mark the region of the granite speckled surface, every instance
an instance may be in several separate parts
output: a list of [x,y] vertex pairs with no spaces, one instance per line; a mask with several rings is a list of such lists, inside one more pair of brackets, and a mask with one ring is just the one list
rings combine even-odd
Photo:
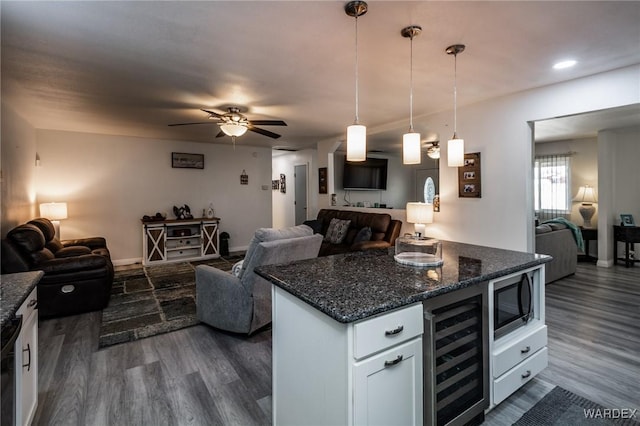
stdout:
[[459,243],[442,241],[444,264],[438,267],[418,268],[399,264],[393,259],[394,248],[366,251],[311,259],[287,264],[262,266],[254,271],[261,276],[339,322],[346,323],[357,321],[380,313],[496,278],[550,261],[551,257],[547,256]]
[[44,274],[42,271],[31,271],[22,273],[6,274],[0,276],[0,328],[4,327],[6,322],[12,318]]

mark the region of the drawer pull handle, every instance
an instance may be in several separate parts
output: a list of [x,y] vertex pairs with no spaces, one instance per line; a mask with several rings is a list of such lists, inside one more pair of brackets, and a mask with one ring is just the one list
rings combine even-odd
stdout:
[[27,307],[32,308],[30,307],[35,307],[37,304],[37,299],[33,299],[31,300],[30,300],[27,306]]
[[398,327],[392,330],[386,330],[385,333],[386,336],[391,336],[396,335],[402,332],[404,327],[401,325],[398,326]]
[[523,349],[521,349],[521,353],[524,354],[529,353],[531,349],[530,346],[527,346]]
[[522,378],[525,379],[530,377],[531,375],[531,371],[529,370],[527,370],[526,373],[521,375]]
[[27,371],[30,371],[31,361],[31,352],[30,345],[28,342],[26,350],[24,347],[23,349],[23,353],[26,352],[27,352],[28,360],[26,364],[23,364],[23,368],[27,368]]
[[395,359],[391,361],[385,361],[384,366],[387,367],[393,366],[398,364],[399,363],[403,360],[403,355],[397,355],[399,356]]

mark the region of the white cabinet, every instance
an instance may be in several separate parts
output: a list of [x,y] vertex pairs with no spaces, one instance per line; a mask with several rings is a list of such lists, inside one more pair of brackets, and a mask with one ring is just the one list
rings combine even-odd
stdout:
[[395,424],[423,425],[422,373],[422,304],[418,303],[378,316],[353,323],[340,323],[274,285],[273,290],[273,425],[339,424],[344,425]]
[[219,234],[218,230],[219,218],[211,219],[175,220],[143,222],[143,265],[147,266],[152,264],[176,261],[184,261],[214,258],[219,257]]
[[15,358],[16,386],[16,425],[30,425],[34,417],[37,405],[38,387],[38,322],[37,299],[37,291],[35,287],[33,290],[18,310],[17,315],[22,315],[22,330],[15,344],[16,352]]
[[[491,358],[490,359],[490,408],[495,407],[544,369],[548,363],[547,338],[547,327],[545,323],[545,308],[544,265],[521,272],[531,272],[533,278],[531,299],[533,304],[532,317],[529,321],[505,335],[496,339],[494,335],[490,333],[489,341]],[[494,288],[500,288],[500,283],[512,277],[508,276],[490,282],[489,287],[490,295],[494,292]],[[489,299],[490,313],[495,310],[495,300],[490,296]],[[494,329],[494,318],[490,317],[490,329]]]

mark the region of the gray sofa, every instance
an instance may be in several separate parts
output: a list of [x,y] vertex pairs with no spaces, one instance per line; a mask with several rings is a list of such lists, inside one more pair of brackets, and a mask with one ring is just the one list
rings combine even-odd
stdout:
[[535,237],[536,243],[535,252],[541,254],[546,254],[552,256],[553,260],[546,264],[545,273],[545,284],[555,281],[559,279],[575,273],[577,265],[577,255],[578,249],[576,240],[571,229],[561,224],[552,223],[539,225],[535,229],[536,236]]
[[241,265],[234,266],[233,273],[225,272],[207,265],[197,265],[196,270],[196,313],[198,320],[217,328],[232,332],[250,334],[271,322],[271,284],[261,277],[254,273],[254,268],[263,265],[284,263],[317,257],[323,238],[320,234],[313,234],[313,230],[305,224],[283,229],[262,228],[258,229],[250,243]]

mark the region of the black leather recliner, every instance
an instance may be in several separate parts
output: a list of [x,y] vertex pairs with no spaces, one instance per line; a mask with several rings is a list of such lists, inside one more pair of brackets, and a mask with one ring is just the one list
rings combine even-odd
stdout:
[[104,238],[100,237],[61,241],[55,238],[55,228],[47,218],[38,218],[12,229],[2,241],[2,274],[41,270],[45,273],[37,286],[38,296],[38,309],[40,318],[69,315],[103,309],[108,304],[114,275],[114,270]]

